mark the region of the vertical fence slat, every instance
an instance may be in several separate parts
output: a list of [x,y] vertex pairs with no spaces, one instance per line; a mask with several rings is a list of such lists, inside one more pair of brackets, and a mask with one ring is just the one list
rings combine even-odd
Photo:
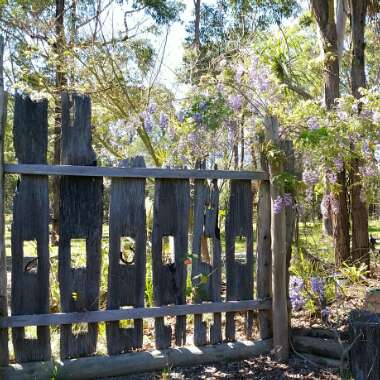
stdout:
[[[212,181],[210,189],[206,180],[195,180],[195,187],[194,214],[194,223],[192,253],[192,282],[195,289],[195,293],[194,302],[199,303],[205,301],[221,302],[221,250],[220,233],[218,225],[219,197],[219,190],[217,184],[217,180]],[[207,338],[207,323],[203,321],[203,317],[201,313],[194,316],[194,345],[204,345],[208,343]],[[221,325],[221,313],[214,313],[213,318],[213,322],[210,326],[209,337],[210,344],[216,344],[222,342]],[[210,263],[203,262],[202,251],[202,238],[209,238],[212,242],[212,254]]]
[[[253,298],[253,219],[252,215],[253,207],[253,198],[251,185],[251,181],[243,180],[232,180],[230,183],[230,193],[225,227],[226,239],[226,264],[227,286],[227,300],[248,300]],[[230,312],[226,314],[226,340],[235,340],[235,313]],[[237,237],[245,237],[246,241],[245,254],[245,264],[236,260],[235,241]],[[251,338],[253,323],[253,311],[247,311],[245,318],[245,328],[247,337]]]
[[[34,176],[22,175],[18,182],[13,205],[13,215],[11,245],[12,251],[12,294],[11,301],[12,315],[48,313],[49,309],[49,231],[48,180],[46,176]],[[15,100],[13,136],[16,156],[19,163],[32,163],[46,164],[47,144],[47,100],[35,102],[29,98],[16,94]],[[49,360],[51,355],[49,327],[37,327],[37,338],[25,338],[25,328],[14,328],[12,334],[15,356],[18,362]],[[36,245],[37,258],[26,266],[24,260],[24,241],[34,241]]]
[[[128,179],[114,178],[111,185],[109,230],[110,234],[108,286],[108,309],[118,309],[122,306],[144,307],[144,301],[146,266],[146,222],[145,199],[145,179]],[[114,355],[135,348],[141,348],[143,341],[143,319],[134,320],[134,328],[119,328],[119,322],[107,322],[107,341],[108,353]],[[135,240],[133,261],[127,264],[122,256],[121,237],[128,237]],[[125,167],[146,167],[143,157],[139,156],[134,158],[123,161],[120,166]]]
[[[160,179],[155,182],[154,212],[152,238],[152,252],[154,301],[156,306],[171,304],[186,304],[186,282],[187,274],[186,267],[184,262],[187,256],[188,246],[188,226],[190,199],[189,190],[189,180],[170,180]],[[171,327],[165,325],[164,318],[155,318],[155,323],[156,345],[160,349],[171,347]],[[175,333],[175,340],[177,345],[183,345],[186,340],[186,316],[176,316]],[[174,259],[169,262],[163,262],[164,257],[162,239],[165,236],[173,236],[174,240]]]
[[[6,259],[5,240],[5,218],[4,199],[5,195],[4,190],[4,172],[3,168],[4,162],[4,146],[5,130],[7,114],[7,94],[4,90],[3,73],[3,63],[4,41],[3,37],[0,35],[0,318],[8,315],[7,279]],[[7,366],[9,362],[8,333],[8,329],[0,329],[0,366]]]
[[[102,178],[94,177],[61,177],[60,184],[59,244],[59,276],[62,312],[80,312],[97,310],[99,305],[99,295],[103,206],[103,189]],[[96,157],[91,145],[91,106],[89,97],[85,96],[74,95],[72,104],[69,96],[65,92],[62,96],[62,125],[61,148],[61,164],[96,166]],[[98,327],[97,323],[89,323],[87,331],[73,334],[72,325],[61,326],[61,359],[92,355],[96,350]],[[71,239],[86,239],[86,250],[84,254],[86,258],[86,266],[73,269],[71,261]],[[70,117],[70,107],[74,108],[74,121]]]
[[[270,182],[265,180],[260,181],[259,194],[257,213],[257,277],[257,297],[263,299],[267,298],[272,296],[272,262],[271,239],[271,209],[270,186]],[[273,336],[272,325],[272,310],[267,310],[265,311],[259,311],[258,314],[259,330],[261,339],[271,338]],[[260,152],[260,169],[267,172],[268,170],[268,163],[264,152]],[[263,136],[260,141],[261,145],[264,141]]]

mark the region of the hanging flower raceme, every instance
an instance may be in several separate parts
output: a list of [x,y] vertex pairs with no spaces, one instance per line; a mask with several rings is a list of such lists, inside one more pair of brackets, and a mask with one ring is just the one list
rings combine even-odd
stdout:
[[167,129],[167,128],[169,124],[169,119],[167,114],[161,111],[160,114],[159,119],[159,123],[162,129]]
[[318,183],[319,179],[319,174],[316,170],[312,169],[305,169],[303,172],[302,178],[304,183],[309,186],[312,186]]
[[243,98],[240,94],[229,95],[228,102],[229,104],[234,111],[238,111],[242,108],[243,104]]
[[292,195],[290,193],[286,193],[282,196],[279,196],[274,200],[273,205],[273,212],[276,214],[280,214],[282,210],[286,207],[292,207],[294,203]]
[[303,295],[304,287],[304,282],[301,277],[291,276],[289,282],[289,296],[293,310],[298,311],[302,309],[302,308],[305,304],[305,300]]

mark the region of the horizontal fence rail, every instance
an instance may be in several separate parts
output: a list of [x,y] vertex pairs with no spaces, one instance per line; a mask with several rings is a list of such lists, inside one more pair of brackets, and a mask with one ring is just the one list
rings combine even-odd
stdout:
[[248,180],[268,180],[268,173],[259,171],[239,171],[217,170],[193,169],[148,168],[132,168],[110,167],[83,166],[67,165],[21,164],[4,164],[4,172],[7,174],[47,175],[56,176],[77,176],[100,177],[140,178],[187,179],[187,178],[200,179],[225,179]]
[[239,312],[257,310],[269,310],[271,307],[271,299],[266,300],[257,300],[237,301],[217,302],[197,304],[174,305],[157,307],[141,308],[121,308],[117,310],[110,310],[86,312],[58,313],[31,315],[23,315],[7,317],[0,320],[0,328],[59,325],[78,323],[89,323],[114,321],[132,319],[153,318],[169,316],[179,316],[195,314],[230,312]]

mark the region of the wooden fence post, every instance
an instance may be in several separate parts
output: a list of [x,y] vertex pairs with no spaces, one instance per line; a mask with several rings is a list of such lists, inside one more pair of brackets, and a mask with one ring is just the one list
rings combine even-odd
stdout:
[[[3,75],[3,62],[4,40],[2,36],[0,36],[0,318],[8,316],[7,287],[6,254],[5,247],[5,231],[4,208],[4,171],[3,167],[4,161],[4,144],[7,107],[7,95],[4,90]],[[8,342],[8,329],[0,329],[0,366],[7,366],[9,361]]]
[[[278,361],[287,361],[289,356],[289,335],[287,302],[286,277],[287,268],[286,263],[286,226],[285,211],[283,207],[280,212],[274,209],[274,204],[277,198],[283,195],[283,186],[276,179],[283,171],[283,163],[281,157],[269,161],[270,187],[271,201],[272,205],[271,210],[271,235],[272,257],[272,270],[273,292],[272,302],[273,316],[273,341],[275,356]],[[280,149],[280,145],[278,129],[278,119],[272,116],[266,116],[265,121],[266,137],[275,149]]]
[[[260,181],[258,205],[257,208],[257,289],[257,296],[259,299],[263,299],[272,297],[272,278],[271,274],[272,264],[271,237],[271,209],[270,186],[270,182],[267,180]],[[262,340],[273,337],[272,320],[272,310],[261,310],[258,314],[260,336]],[[261,170],[268,171],[268,163],[264,153],[260,152],[260,162]]]

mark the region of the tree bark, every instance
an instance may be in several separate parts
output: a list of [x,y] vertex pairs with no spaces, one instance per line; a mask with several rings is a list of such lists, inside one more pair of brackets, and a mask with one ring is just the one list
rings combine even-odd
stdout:
[[[60,147],[61,125],[61,93],[67,83],[67,79],[65,74],[64,61],[65,35],[64,32],[64,14],[65,0],[56,0],[56,8],[55,27],[56,41],[54,47],[55,54],[57,55],[55,90],[55,123],[54,138],[53,142],[54,146],[53,163],[56,165],[60,164]],[[58,239],[59,207],[59,177],[57,176],[52,179],[52,209],[53,213],[52,224],[52,244],[57,244]]]
[[194,28],[194,45],[199,51],[200,45],[200,14],[201,4],[201,0],[194,0],[194,11],[195,15]]
[[[370,263],[369,248],[368,221],[368,209],[366,201],[361,196],[362,189],[361,180],[359,173],[360,159],[353,157],[351,165],[350,177],[351,181],[351,207],[352,229],[352,258],[355,264],[365,263],[369,267]],[[350,0],[351,20],[352,48],[351,75],[351,89],[353,94],[356,98],[360,98],[360,94],[359,89],[366,87],[365,62],[365,42],[364,37],[366,21],[367,5],[367,0]]]
[[[340,79],[339,72],[339,63],[337,45],[337,33],[334,13],[334,0],[312,0],[312,7],[323,39],[324,61],[324,67],[325,103],[327,110],[333,110],[335,99],[339,97],[340,93],[339,88]],[[333,225],[333,233],[334,247],[336,262],[340,263],[346,260],[349,256],[350,251],[349,232],[346,179],[345,170],[339,173],[337,182],[341,187],[340,193],[334,196],[334,201],[337,206],[338,212],[334,214],[332,219]]]

